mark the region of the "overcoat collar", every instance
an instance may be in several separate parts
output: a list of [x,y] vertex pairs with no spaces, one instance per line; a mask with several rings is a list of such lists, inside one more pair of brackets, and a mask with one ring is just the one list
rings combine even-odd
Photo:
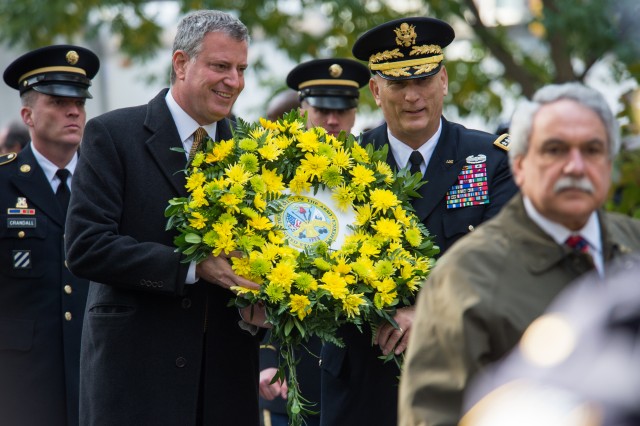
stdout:
[[[153,99],[148,103],[147,114],[144,123],[145,128],[151,133],[146,142],[148,148],[157,165],[162,171],[180,196],[187,196],[184,171],[186,167],[186,161],[184,152],[173,149],[183,150],[183,146],[176,126],[165,100],[168,89],[164,89]],[[215,141],[232,138],[230,127],[227,118],[218,122]]]
[[[505,211],[510,210],[514,215],[498,215],[505,218],[504,226],[510,229],[520,229],[511,236],[522,245],[521,250],[525,250],[529,254],[523,258],[528,264],[528,269],[535,274],[540,274],[550,269],[572,254],[572,249],[558,244],[536,224],[530,219],[525,210],[522,195],[518,194],[504,207]],[[598,219],[601,230],[603,254],[605,264],[623,252],[624,248],[615,243],[607,229],[604,211],[598,211]]]
[[53,221],[62,227],[65,223],[64,213],[59,205],[54,193],[42,169],[36,159],[31,148],[31,144],[28,144],[18,155],[16,166],[16,171],[10,178],[12,184],[17,188],[18,192],[22,194],[26,197],[29,208],[34,208],[46,214]]

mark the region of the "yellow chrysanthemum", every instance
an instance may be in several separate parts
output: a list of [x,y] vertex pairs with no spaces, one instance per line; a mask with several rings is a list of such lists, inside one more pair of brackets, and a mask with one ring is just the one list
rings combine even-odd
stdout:
[[189,224],[192,228],[197,229],[201,229],[205,227],[206,225],[207,219],[199,212],[192,212],[191,214],[191,218],[189,218]]
[[345,210],[351,206],[355,198],[355,194],[350,187],[343,184],[335,189],[331,197],[336,201],[339,209]]
[[258,216],[257,218],[251,219],[247,222],[248,225],[255,229],[260,230],[269,230],[273,228],[273,223],[269,218],[262,216]]
[[251,153],[245,153],[240,156],[239,160],[239,164],[241,164],[246,171],[250,173],[254,173],[258,171],[259,160],[258,160],[257,156]]
[[400,225],[393,219],[384,218],[380,218],[372,227],[377,231],[377,234],[386,239],[396,240],[400,238],[402,234],[402,230]]
[[289,147],[294,141],[292,138],[288,137],[285,135],[279,135],[273,139],[273,143],[279,148],[283,150]]
[[319,285],[319,287],[329,292],[333,298],[338,299],[343,299],[347,296],[349,292],[347,288],[347,284],[343,278],[338,274],[332,271],[328,271],[323,274],[321,280],[324,284]]
[[318,287],[317,281],[311,274],[304,272],[300,272],[294,282],[296,288],[297,288],[304,293],[307,294],[312,291],[316,291]]
[[327,187],[332,188],[338,187],[344,183],[344,178],[339,168],[332,164],[325,170],[321,177],[321,181],[327,185]]
[[231,184],[238,184],[242,185],[246,183],[250,178],[252,174],[246,171],[242,165],[237,163],[225,169],[225,176],[227,177],[227,181]]
[[307,153],[300,163],[300,167],[308,176],[315,177],[320,177],[324,171],[329,167],[330,161],[327,157],[313,154]]
[[294,315],[297,315],[300,320],[303,320],[311,310],[311,303],[306,295],[299,295],[293,294],[295,295],[291,295],[289,304],[290,310]]
[[236,195],[229,193],[222,195],[219,199],[219,203],[223,205],[228,211],[234,211],[239,212],[240,210],[238,206],[242,201],[242,199],[239,199]]
[[353,176],[352,181],[353,185],[361,186],[366,187],[371,183],[375,181],[374,172],[368,168],[360,164],[358,164],[351,169],[349,173]]
[[360,226],[364,226],[372,219],[373,211],[370,204],[365,204],[363,205],[354,207],[356,215],[355,220],[355,225]]
[[360,315],[360,306],[365,305],[366,301],[363,296],[363,293],[356,294],[350,294],[346,296],[343,300],[342,306],[344,311],[350,319]]
[[397,292],[387,293],[379,292],[374,295],[374,306],[378,309],[383,309],[389,306],[394,303],[395,299],[397,296]]
[[267,206],[266,202],[260,193],[255,194],[253,202],[256,209],[261,212],[264,212]]
[[205,187],[198,187],[193,190],[191,194],[191,199],[189,203],[189,207],[193,209],[195,208],[199,208],[203,206],[207,206],[209,205],[204,188]]
[[394,193],[386,189],[381,189],[375,188],[370,193],[370,201],[374,209],[382,211],[384,213],[386,213],[388,209],[397,206],[400,202]]
[[270,282],[265,288],[265,293],[271,303],[277,303],[284,299],[286,292],[284,287],[278,283]]
[[206,176],[201,172],[192,173],[192,174],[186,178],[186,183],[185,188],[190,192],[197,188],[198,188],[204,185],[206,181]]
[[349,169],[352,165],[353,160],[347,151],[346,152],[344,148],[340,148],[335,151],[335,154],[331,160],[333,165],[339,168],[340,170]]
[[352,147],[351,154],[355,161],[359,163],[366,164],[368,164],[370,160],[366,150],[359,145],[356,144]]
[[227,140],[225,141],[221,141],[214,144],[211,151],[207,153],[205,158],[205,162],[210,164],[216,162],[226,159],[233,150],[235,144],[233,140]]
[[266,186],[267,191],[273,193],[280,192],[285,189],[282,175],[278,174],[275,170],[271,170],[264,166],[262,168],[262,178]]
[[402,206],[398,206],[393,209],[393,213],[396,220],[404,226],[406,227],[410,225],[410,218],[407,211]]
[[391,261],[386,259],[384,259],[375,263],[375,269],[376,275],[380,278],[386,278],[391,276],[395,271],[395,270]]
[[320,142],[317,135],[314,131],[307,131],[301,133],[297,136],[298,142],[296,145],[303,152],[311,153],[315,153],[318,149]]
[[308,180],[308,175],[304,172],[298,169],[295,175],[289,183],[289,189],[295,194],[299,194],[308,192],[311,188],[311,184]]
[[295,279],[297,277],[297,273],[295,271],[295,266],[289,263],[285,262],[278,262],[272,270],[271,273],[266,276],[269,281],[278,283],[285,288],[286,292],[290,292],[290,288],[292,283]]
[[363,243],[361,247],[360,252],[363,256],[372,257],[378,256],[380,254],[380,250],[376,243],[375,242],[369,239],[364,242]]
[[196,168],[200,167],[205,158],[205,156],[203,152],[199,151],[200,152],[197,152],[192,160],[190,165]]
[[384,181],[386,184],[391,185],[394,181],[394,177],[393,172],[391,168],[388,163],[380,161],[376,163],[376,171],[381,174],[385,176]]
[[259,154],[267,161],[273,161],[277,160],[280,155],[281,155],[282,151],[276,144],[269,143],[258,149]]
[[266,129],[271,130],[276,130],[278,129],[277,124],[265,118],[261,117],[259,119],[259,124]]
[[422,234],[419,229],[415,228],[410,228],[405,231],[405,237],[408,243],[413,247],[419,247],[422,242]]
[[256,140],[249,138],[243,138],[238,144],[239,148],[243,150],[248,152],[252,152],[256,150],[258,147],[258,143]]
[[347,260],[344,256],[338,256],[335,264],[332,268],[333,271],[338,273],[342,275],[345,275],[350,273],[352,269]]
[[237,275],[247,278],[251,276],[251,269],[248,257],[231,257],[230,259],[232,264],[232,268]]
[[270,231],[268,234],[268,238],[271,243],[275,245],[279,245],[283,244],[285,239],[284,234],[283,232],[279,231]]

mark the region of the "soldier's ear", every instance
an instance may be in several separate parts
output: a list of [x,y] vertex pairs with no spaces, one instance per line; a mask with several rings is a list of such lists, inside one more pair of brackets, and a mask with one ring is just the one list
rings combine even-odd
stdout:
[[377,79],[373,76],[369,81],[369,87],[372,94],[378,107],[382,106],[381,105],[379,96],[380,88]]
[[27,106],[23,106],[20,111],[21,117],[25,125],[29,127],[33,127],[32,108],[31,108]]

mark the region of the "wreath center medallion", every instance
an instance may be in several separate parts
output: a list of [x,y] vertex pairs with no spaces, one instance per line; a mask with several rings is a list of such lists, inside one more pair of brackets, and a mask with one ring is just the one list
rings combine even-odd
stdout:
[[335,242],[338,232],[339,223],[337,217],[329,207],[316,199],[304,196],[291,196],[283,210],[275,219],[276,224],[280,226],[284,229],[290,245],[300,250],[302,250],[320,241],[325,242],[329,247]]

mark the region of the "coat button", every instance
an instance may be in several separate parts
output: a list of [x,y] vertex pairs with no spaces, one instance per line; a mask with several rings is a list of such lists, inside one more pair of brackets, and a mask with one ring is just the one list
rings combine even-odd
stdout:
[[183,298],[181,302],[181,304],[182,308],[187,309],[189,309],[190,308],[192,303],[190,298]]
[[19,231],[18,233],[18,237],[20,238],[24,238],[25,236],[25,232],[23,231]]
[[471,232],[475,230],[475,227],[473,225],[469,225],[468,228],[469,231]]
[[178,357],[176,360],[176,365],[178,368],[182,368],[186,366],[186,359],[183,357]]
[[72,293],[72,287],[69,285],[65,285],[64,288],[64,292],[69,295]]
[[70,321],[72,320],[72,316],[71,312],[67,311],[68,312],[65,312],[64,316],[66,321]]

